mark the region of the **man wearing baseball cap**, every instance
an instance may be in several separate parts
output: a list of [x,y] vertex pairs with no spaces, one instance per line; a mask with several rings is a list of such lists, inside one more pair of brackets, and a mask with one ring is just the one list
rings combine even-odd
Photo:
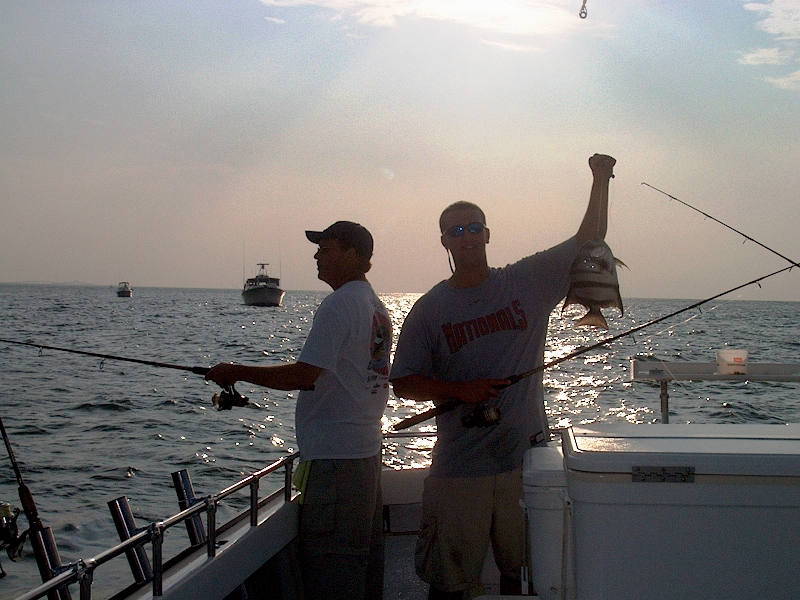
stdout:
[[224,387],[242,381],[281,390],[299,390],[295,422],[300,458],[295,483],[301,491],[300,534],[301,569],[305,598],[382,599],[383,586],[382,501],[380,487],[382,433],[380,425],[388,397],[389,362],[392,340],[392,327],[388,312],[365,277],[371,266],[373,239],[367,228],[351,221],[338,221],[322,231],[305,231],[308,240],[319,245],[315,255],[319,278],[334,289],[322,302],[315,313],[313,324],[297,362],[270,366],[251,366],[223,363],[212,368],[205,377]]

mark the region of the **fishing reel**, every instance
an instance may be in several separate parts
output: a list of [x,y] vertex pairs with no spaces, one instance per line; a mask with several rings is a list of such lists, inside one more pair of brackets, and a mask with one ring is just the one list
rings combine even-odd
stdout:
[[478,405],[473,411],[461,418],[463,426],[468,428],[475,427],[487,427],[499,423],[501,415],[501,411],[497,406],[491,405]]
[[[20,509],[5,502],[0,502],[0,550],[5,549],[10,559],[14,562],[19,561],[22,555],[24,544],[28,536],[27,530],[20,535],[17,524],[17,519],[21,513]],[[0,564],[0,578],[6,577],[6,573]]]
[[249,404],[249,398],[240,394],[233,385],[231,385],[226,387],[220,392],[214,394],[212,398],[213,406],[219,411],[226,410],[230,410],[234,407],[243,407]]

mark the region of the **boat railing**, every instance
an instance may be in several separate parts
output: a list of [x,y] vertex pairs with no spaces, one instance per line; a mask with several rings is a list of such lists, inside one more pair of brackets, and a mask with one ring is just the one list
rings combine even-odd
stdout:
[[[188,490],[179,490],[179,498],[183,497],[190,506],[170,517],[136,528],[126,496],[109,502],[119,532],[121,521],[127,529],[125,540],[89,559],[81,559],[58,568],[53,578],[20,596],[15,600],[35,600],[49,595],[64,600],[70,597],[67,586],[78,583],[80,590],[80,600],[91,600],[92,588],[95,570],[99,567],[124,554],[128,556],[135,582],[131,585],[138,588],[151,581],[154,597],[163,596],[163,571],[189,551],[195,551],[204,544],[209,558],[216,557],[218,535],[225,527],[217,528],[216,521],[217,508],[221,501],[249,486],[249,510],[236,517],[230,523],[239,522],[249,514],[250,527],[258,527],[258,513],[260,506],[283,495],[283,501],[288,502],[292,500],[292,481],[294,462],[299,455],[293,454],[281,458],[213,495],[195,498],[187,475],[182,485],[177,481],[186,471],[174,473],[173,478],[177,490],[179,485],[188,486]],[[190,547],[168,561],[164,561],[163,546],[165,532],[179,523],[186,523],[189,534]],[[284,468],[284,486],[259,499],[260,479]],[[436,432],[384,432],[383,439],[435,437]],[[151,545],[152,569],[143,548],[147,544]],[[192,534],[192,524],[199,522],[199,533]],[[202,527],[201,516],[204,512],[206,516],[206,526]]]
[[646,381],[657,382],[660,387],[661,419],[664,424],[669,424],[669,404],[668,381],[693,381],[706,380],[736,382],[755,381],[782,382],[800,382],[800,363],[748,363],[745,373],[738,374],[720,373],[717,362],[702,362],[694,363],[686,361],[672,362],[651,359],[647,360],[631,359],[631,381]]
[[[216,494],[197,499],[195,504],[162,521],[152,522],[148,526],[137,529],[124,541],[90,559],[79,559],[75,562],[61,567],[59,574],[36,588],[20,596],[15,600],[33,600],[57,593],[60,588],[78,583],[80,588],[80,600],[90,600],[94,573],[97,568],[123,554],[130,554],[145,544],[151,544],[153,565],[151,578],[154,597],[161,596],[164,570],[163,547],[164,533],[173,526],[189,521],[206,512],[206,542],[208,557],[212,558],[216,555],[217,541],[216,512],[221,501],[246,487],[250,487],[250,527],[258,526],[258,509],[260,504],[282,493],[286,502],[291,501],[292,491],[291,485],[293,464],[298,455],[288,455],[253,473]],[[259,483],[262,478],[284,468],[284,486],[262,501],[259,500]]]

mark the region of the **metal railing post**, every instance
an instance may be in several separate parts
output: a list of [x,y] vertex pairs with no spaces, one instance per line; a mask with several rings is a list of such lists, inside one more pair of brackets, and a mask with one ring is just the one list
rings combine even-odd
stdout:
[[206,501],[208,502],[207,511],[207,517],[208,529],[207,534],[208,540],[207,549],[208,557],[211,558],[215,557],[216,553],[216,520],[217,502],[215,498],[210,498]]
[[260,480],[254,477],[250,484],[250,523],[251,527],[256,527],[258,524],[258,493]]
[[153,596],[161,596],[163,593],[163,528],[160,523],[154,523],[151,525],[152,549],[154,570],[153,575]]
[[291,460],[287,462],[285,470],[284,493],[284,497],[287,502],[291,501],[292,492],[291,494],[293,474],[293,467],[294,461]]
[[[80,600],[91,600],[93,578],[95,565],[90,559],[89,564],[83,563],[84,570],[78,573],[77,578],[79,584],[80,594]],[[82,562],[81,560],[76,566],[80,566]]]

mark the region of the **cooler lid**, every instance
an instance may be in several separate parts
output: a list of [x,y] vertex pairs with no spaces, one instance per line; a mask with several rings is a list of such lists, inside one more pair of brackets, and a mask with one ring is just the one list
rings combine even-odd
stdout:
[[605,423],[571,428],[562,435],[567,470],[597,473],[631,473],[635,468],[650,467],[692,467],[695,474],[781,476],[800,476],[800,424],[782,425],[745,424],[741,425],[691,425],[669,424],[637,425]]
[[523,463],[523,486],[540,487],[567,487],[567,482],[563,456],[561,447],[554,445],[535,447],[526,450]]

